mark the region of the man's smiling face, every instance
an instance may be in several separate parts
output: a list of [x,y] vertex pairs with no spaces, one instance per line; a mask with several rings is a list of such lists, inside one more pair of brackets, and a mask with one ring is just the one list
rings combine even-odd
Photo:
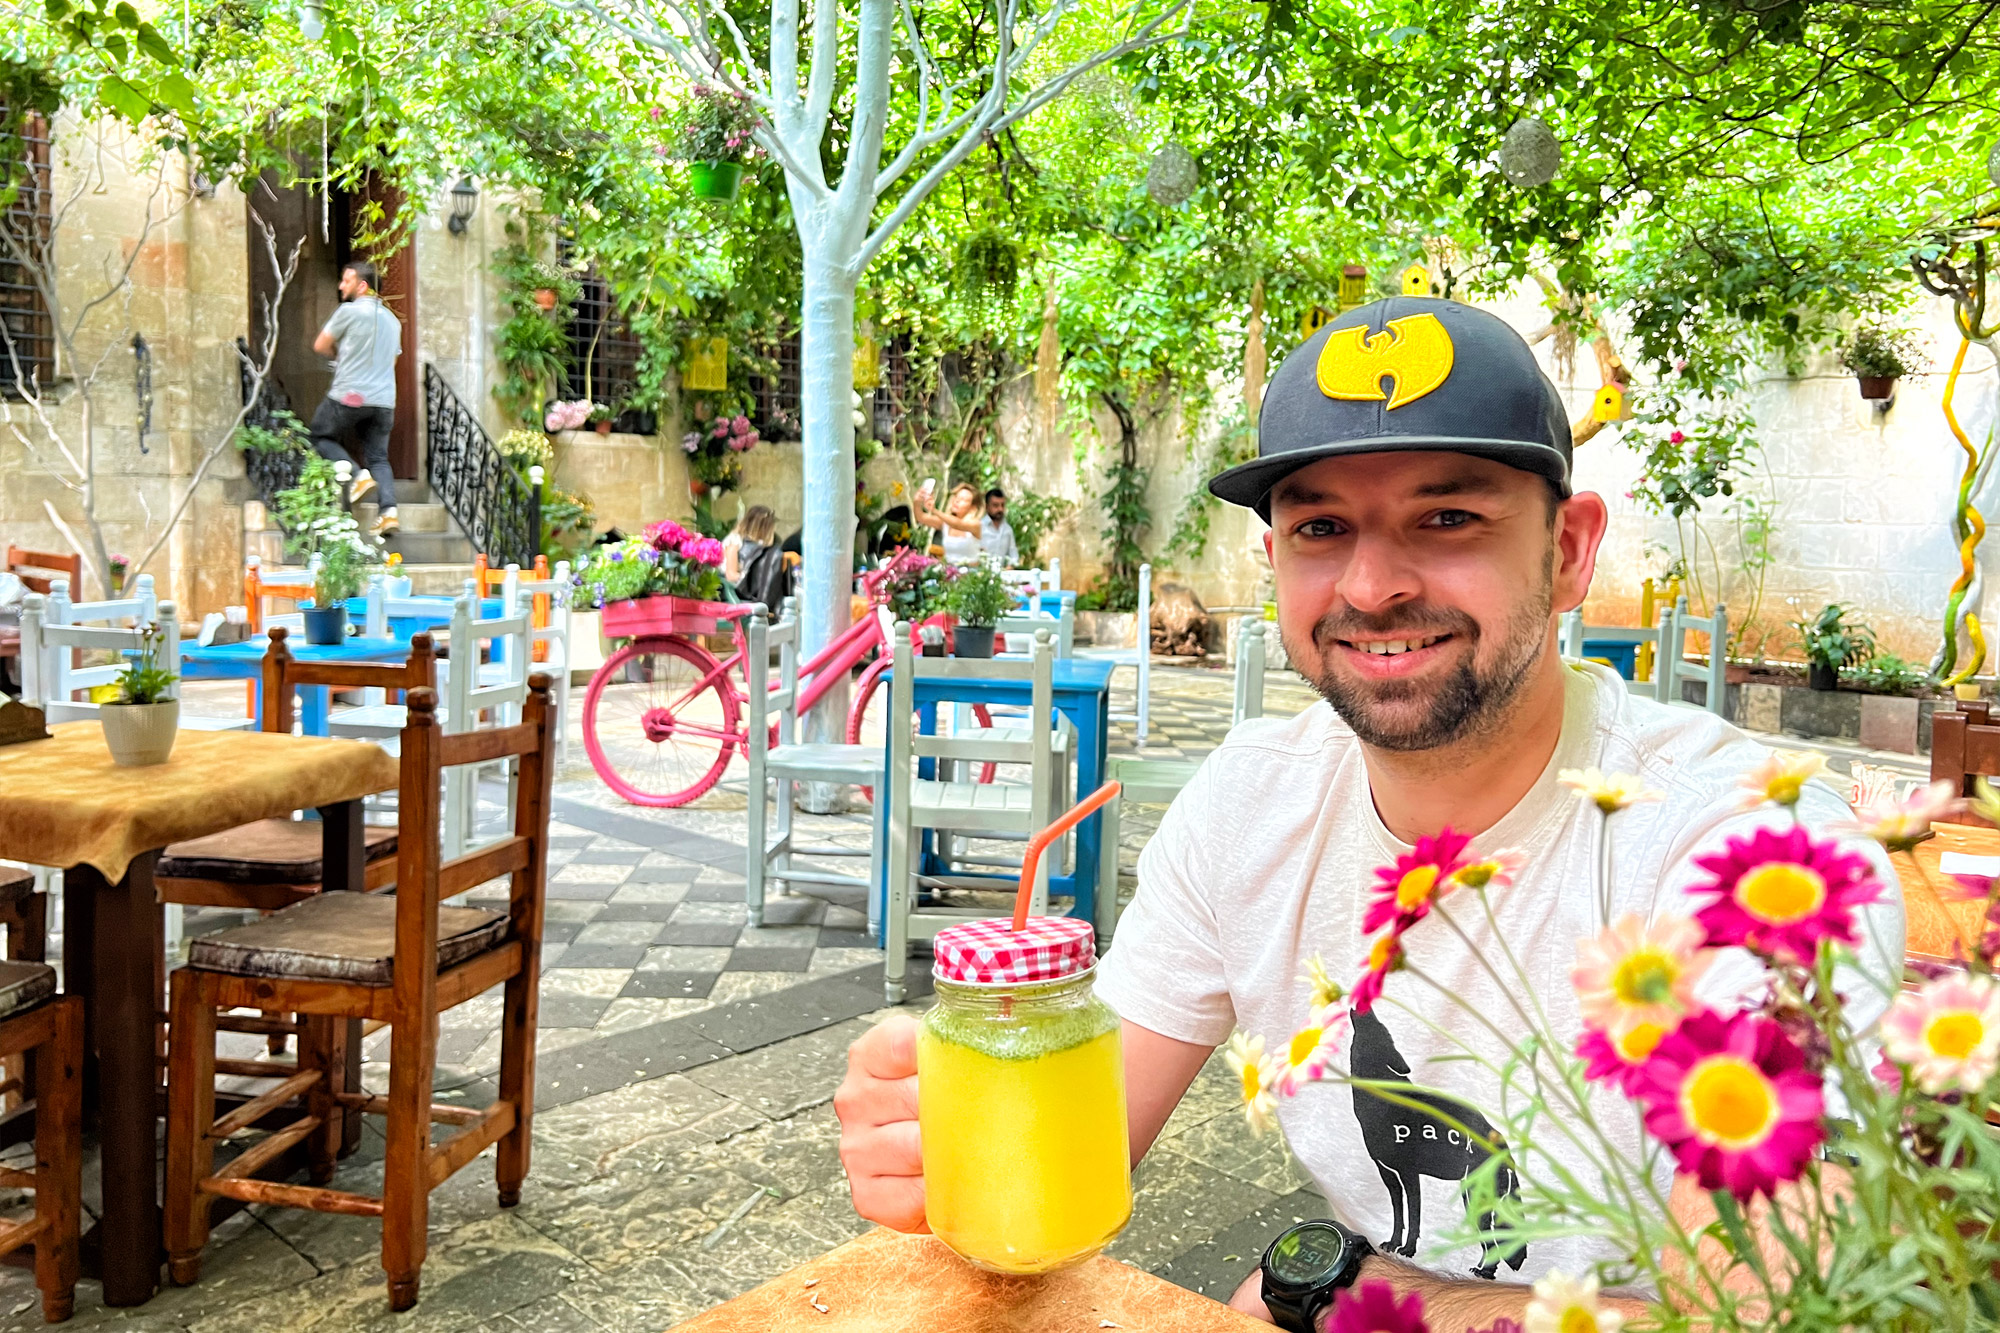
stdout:
[[1603,528],[1602,502],[1588,495],[1558,502],[1542,477],[1489,460],[1450,452],[1408,451],[1335,457],[1302,468],[1283,479],[1271,493],[1271,530],[1265,537],[1276,580],[1281,634],[1289,657],[1366,743],[1389,751],[1435,749],[1491,730],[1503,721],[1552,643],[1552,615],[1582,603]]

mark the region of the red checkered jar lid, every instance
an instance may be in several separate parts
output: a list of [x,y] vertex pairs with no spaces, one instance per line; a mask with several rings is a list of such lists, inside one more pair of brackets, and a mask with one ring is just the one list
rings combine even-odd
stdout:
[[1022,932],[1013,931],[1011,918],[978,921],[941,930],[934,940],[934,975],[938,980],[960,984],[997,985],[1057,981],[1087,972],[1095,963],[1093,923],[1077,917],[1029,917]]

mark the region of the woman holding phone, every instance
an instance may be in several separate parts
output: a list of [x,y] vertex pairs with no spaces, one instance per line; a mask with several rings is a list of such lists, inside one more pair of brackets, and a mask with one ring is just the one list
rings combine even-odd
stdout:
[[945,511],[941,512],[931,505],[936,483],[928,481],[914,495],[914,515],[917,523],[940,530],[945,561],[954,564],[975,564],[981,556],[980,534],[979,490],[971,484],[962,482],[953,489]]

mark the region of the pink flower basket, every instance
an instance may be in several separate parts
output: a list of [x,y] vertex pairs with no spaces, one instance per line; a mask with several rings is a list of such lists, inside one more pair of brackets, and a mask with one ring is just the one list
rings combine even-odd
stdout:
[[727,619],[740,610],[736,605],[674,596],[647,596],[631,599],[606,602],[602,609],[601,627],[604,634],[614,638],[673,635],[691,636],[716,633],[719,621]]

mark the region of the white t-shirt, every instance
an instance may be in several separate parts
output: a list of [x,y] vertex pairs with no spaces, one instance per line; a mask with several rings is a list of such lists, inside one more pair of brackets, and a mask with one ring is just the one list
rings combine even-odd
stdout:
[[[1308,1017],[1307,961],[1320,955],[1334,979],[1351,990],[1368,942],[1361,929],[1376,869],[1410,849],[1384,827],[1371,800],[1360,742],[1324,702],[1291,719],[1239,724],[1178,797],[1139,861],[1139,888],[1101,968],[1098,991],[1123,1018],[1174,1039],[1213,1046],[1239,1028],[1280,1052]],[[1703,877],[1691,858],[1782,813],[1739,814],[1737,779],[1769,752],[1714,715],[1631,697],[1613,672],[1588,664],[1569,671],[1562,738],[1546,770],[1519,804],[1472,846],[1482,852],[1516,848],[1527,859],[1513,887],[1491,893],[1498,938],[1469,894],[1445,903],[1453,918],[1504,978],[1513,975],[1500,941],[1527,974],[1552,1031],[1572,1048],[1582,1029],[1569,976],[1579,940],[1602,930],[1593,887],[1597,813],[1556,781],[1562,768],[1636,773],[1665,799],[1615,815],[1612,916],[1690,914],[1687,886]],[[1446,1251],[1438,1239],[1465,1220],[1461,1178],[1483,1159],[1453,1128],[1337,1082],[1322,1082],[1277,1105],[1288,1143],[1343,1223],[1445,1275],[1463,1276],[1509,1257],[1470,1246]],[[1464,1054],[1503,1059],[1502,1041],[1458,1005],[1404,971],[1390,976],[1370,1020],[1358,1017],[1340,1063],[1361,1078],[1403,1077],[1464,1099],[1499,1124],[1499,1080]],[[1403,936],[1411,966],[1463,998],[1513,1041],[1526,1032],[1514,1009],[1518,987],[1501,987],[1435,912]],[[1879,850],[1866,843],[1887,889],[1882,902],[1860,914],[1858,957],[1877,980],[1842,978],[1856,1026],[1872,1025],[1901,969],[1904,925],[1898,880]],[[1554,1266],[1576,1275],[1610,1254],[1602,1242],[1565,1237],[1531,1244],[1520,1268],[1499,1267],[1501,1279],[1528,1282]],[[1757,962],[1738,949],[1717,960],[1699,987],[1704,1000],[1728,1009],[1733,998],[1761,988]],[[1638,1117],[1615,1090],[1595,1094],[1592,1113],[1637,1161]],[[1799,806],[1807,826],[1822,826],[1849,813],[1832,788],[1812,783]],[[1598,1174],[1545,1122],[1537,1136],[1568,1168],[1594,1184]]]
[[981,539],[978,535],[946,525],[942,532],[941,542],[946,562],[954,564],[973,564],[978,562],[982,553]]

